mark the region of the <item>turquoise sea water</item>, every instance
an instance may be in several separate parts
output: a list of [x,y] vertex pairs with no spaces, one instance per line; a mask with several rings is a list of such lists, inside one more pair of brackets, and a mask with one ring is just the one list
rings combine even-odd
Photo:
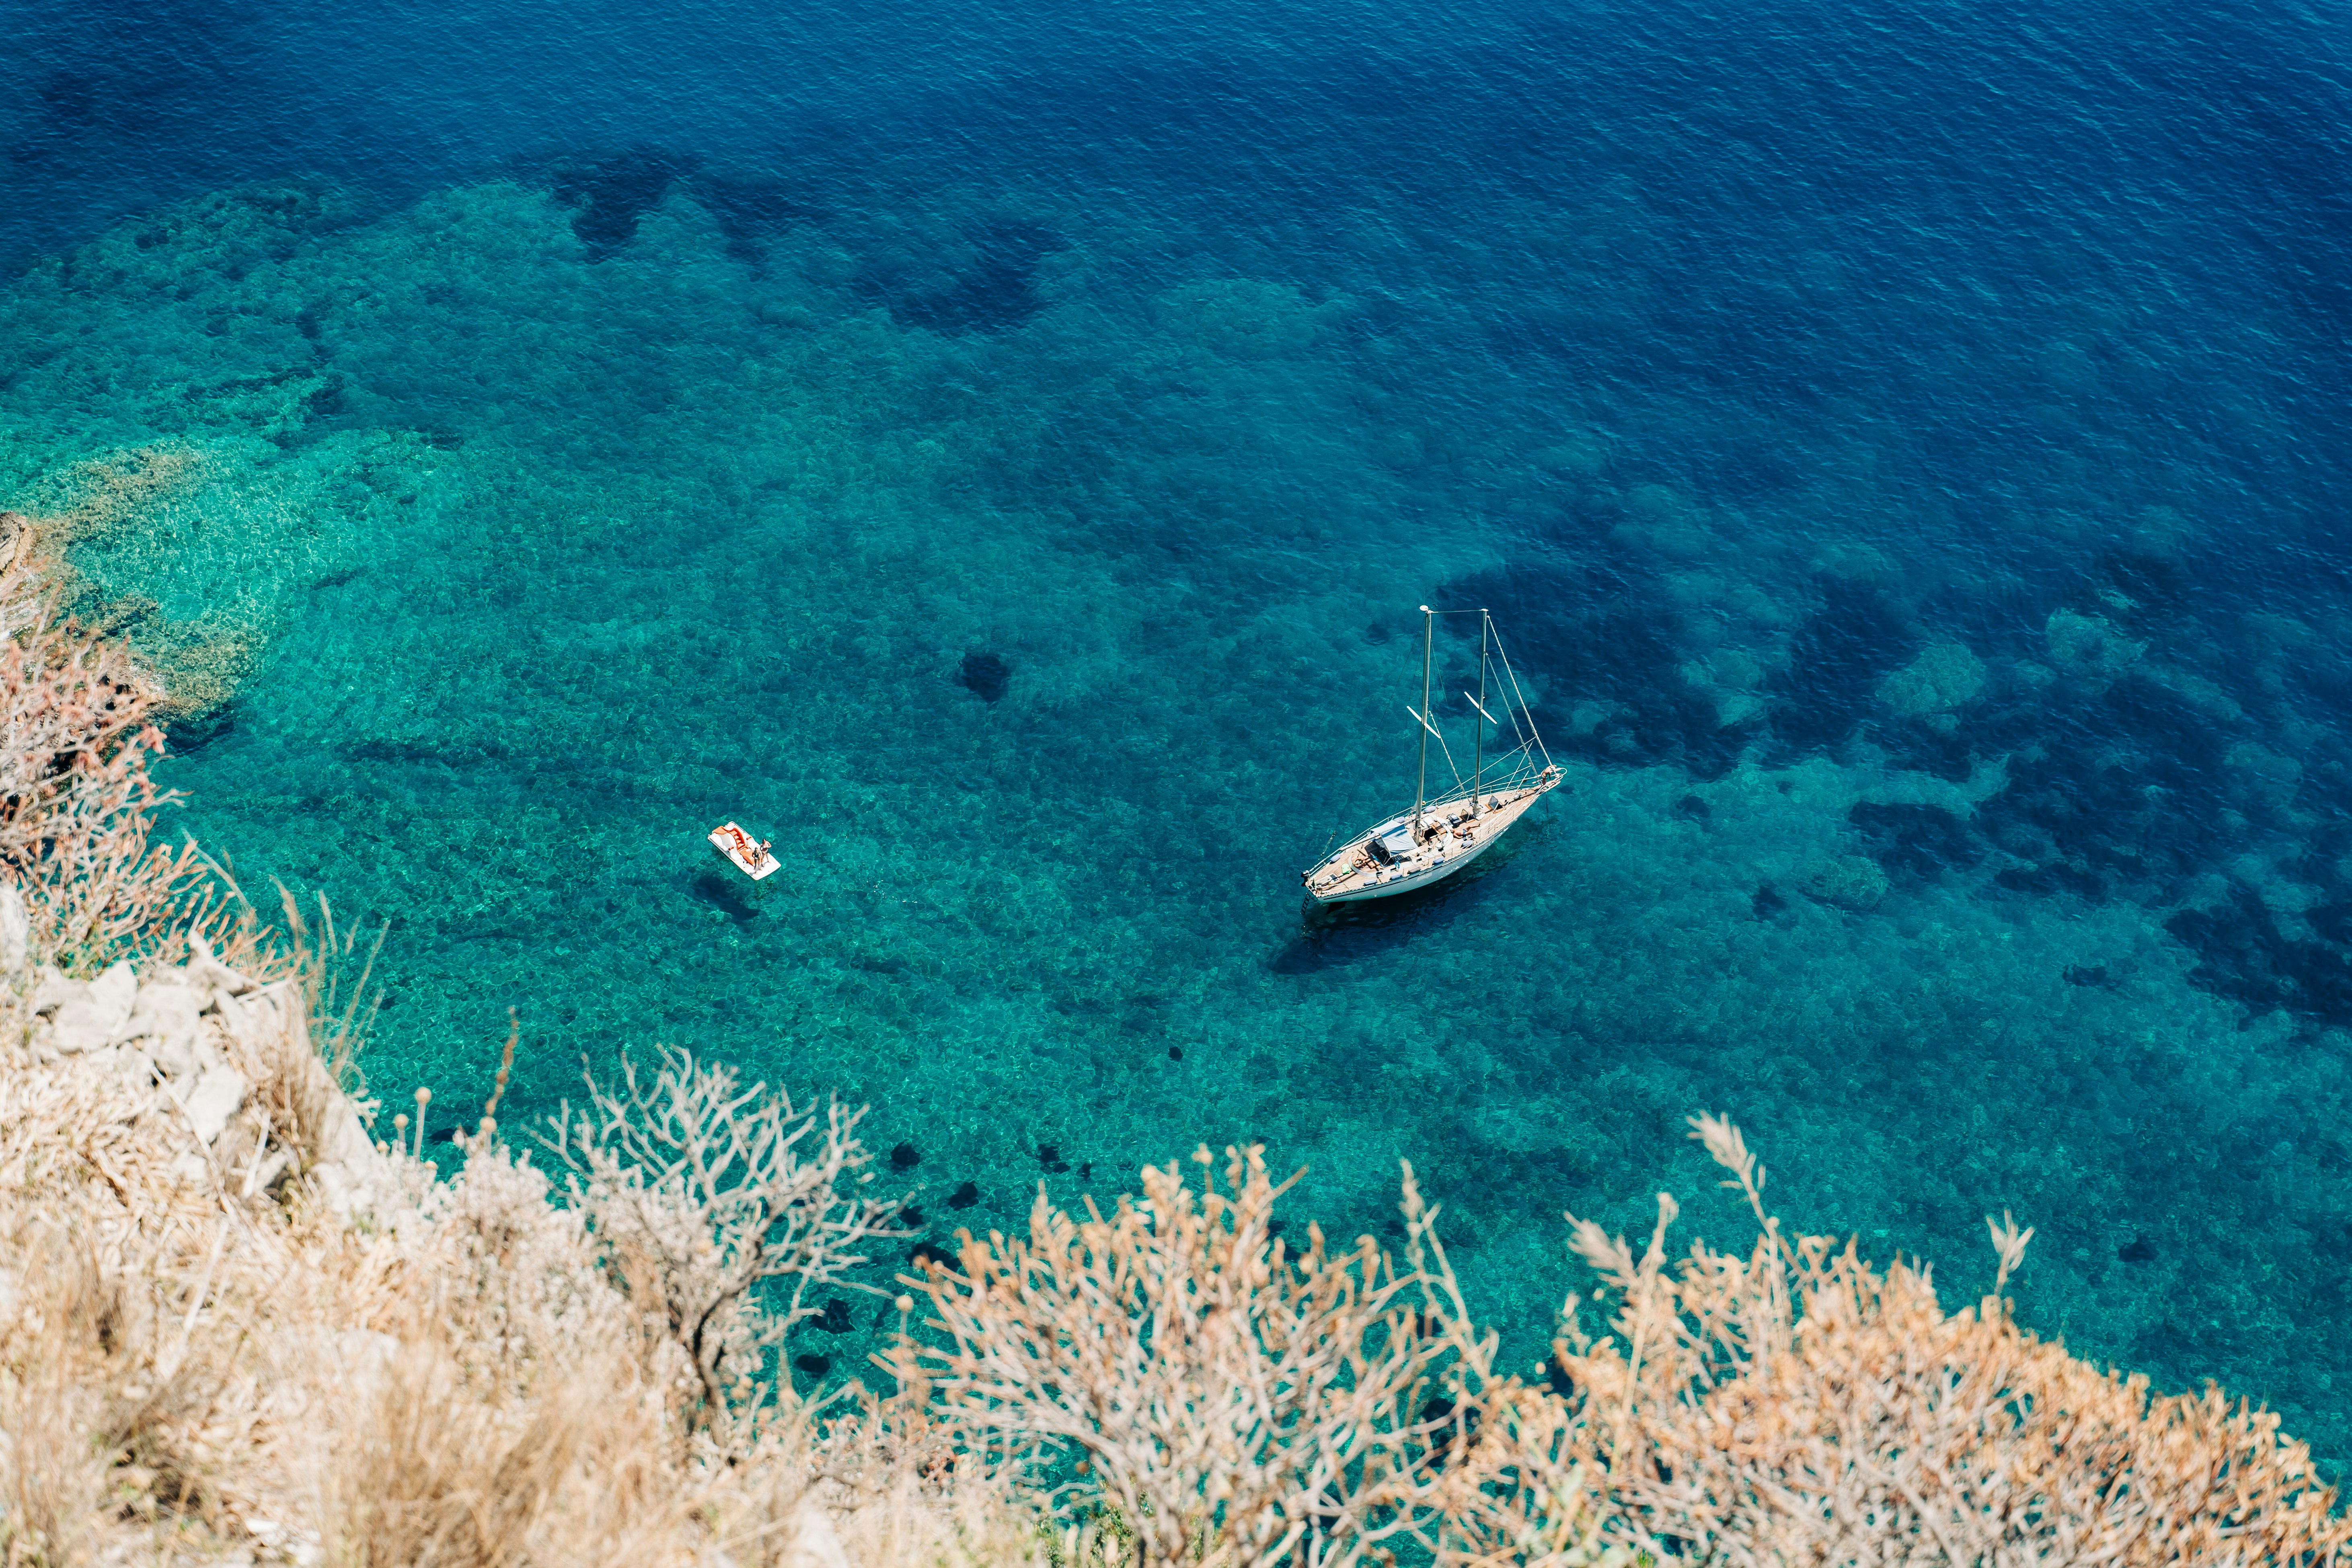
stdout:
[[[2038,1228],[2017,1296],[2029,1323],[2177,1388],[2211,1376],[2273,1405],[2336,1467],[2352,1458],[2352,561],[2344,428],[2352,199],[2343,19],[2331,12],[1863,5],[927,9],[283,7],[17,5],[0,103],[0,504],[83,517],[90,600],[152,599],[134,634],[236,690],[175,731],[185,824],[257,887],[275,877],[390,933],[375,1088],[478,1102],[516,1008],[522,1110],[550,1110],[589,1062],[668,1040],[866,1103],[931,1234],[1019,1224],[1032,1192],[1118,1191],[1139,1163],[1248,1136],[1309,1173],[1294,1210],[1345,1236],[1386,1223],[1402,1155],[1440,1199],[1475,1305],[1532,1358],[1571,1288],[1561,1210],[1643,1227],[1660,1186],[1692,1200],[1687,1230],[1742,1239],[1681,1119],[1727,1110],[1762,1150],[1789,1217],[1937,1260],[1948,1300],[1989,1284],[1988,1212]],[[1429,895],[1329,918],[1303,910],[1297,869],[1411,795],[1419,605],[1494,608],[1568,782],[1496,853]],[[775,841],[787,873],[753,901],[701,837],[729,817]],[[867,1308],[799,1348],[849,1371],[867,1345]],[[1441,638],[1439,676],[1458,692],[1475,649]]]

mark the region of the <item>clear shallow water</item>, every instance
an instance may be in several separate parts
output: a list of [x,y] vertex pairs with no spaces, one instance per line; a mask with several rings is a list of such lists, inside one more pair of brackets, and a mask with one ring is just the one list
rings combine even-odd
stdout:
[[[1139,1163],[1245,1135],[1312,1169],[1298,1206],[1344,1235],[1382,1224],[1402,1153],[1442,1198],[1478,1303],[1529,1356],[1577,1273],[1560,1247],[1562,1207],[1635,1227],[1659,1185],[1696,1198],[1690,1229],[1742,1235],[1679,1134],[1687,1111],[1731,1110],[1764,1151],[1790,1217],[1936,1258],[1956,1300],[1990,1279],[1979,1216],[2007,1207],[2040,1230],[2018,1295],[2030,1322],[2178,1387],[2211,1375],[2275,1405],[2340,1467],[2352,1329],[2352,994],[2343,390],[2352,289],[2340,18],[2278,9],[2182,17],[1885,5],[1830,8],[950,10],[796,16],[705,5],[650,22],[617,8],[21,7],[0,136],[0,242],[22,273],[0,302],[0,502],[61,510],[121,448],[193,456],[79,552],[96,595],[153,598],[143,637],[255,651],[234,701],[178,734],[188,826],[257,884],[276,876],[393,928],[377,1087],[462,1106],[486,1093],[509,1005],[525,1024],[520,1100],[542,1110],[623,1047],[671,1039],[872,1104],[875,1142],[914,1144],[929,1228],[1017,1224],[1030,1191],[1111,1190]],[[1328,921],[1302,916],[1296,869],[1409,790],[1418,603],[1495,608],[1570,780],[1507,846],[1428,898]],[[727,816],[776,837],[794,888],[746,903],[700,840]]]

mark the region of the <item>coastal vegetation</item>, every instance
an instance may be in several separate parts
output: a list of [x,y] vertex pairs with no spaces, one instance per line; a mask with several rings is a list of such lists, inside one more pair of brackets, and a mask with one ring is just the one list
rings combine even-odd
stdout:
[[[1552,1359],[1534,1373],[1507,1369],[1457,1289],[1439,1214],[1404,1167],[1393,1244],[1289,1230],[1262,1148],[1244,1145],[1142,1171],[1139,1193],[1072,1212],[1039,1192],[1024,1235],[993,1231],[904,1255],[903,1205],[848,1105],[804,1102],[672,1045],[590,1079],[578,1104],[537,1128],[497,1118],[520,1032],[509,1030],[496,1092],[482,1106],[378,1104],[363,1076],[370,974],[359,935],[293,903],[265,920],[226,871],[161,831],[172,797],[153,779],[171,679],[118,638],[66,613],[56,527],[10,513],[0,574],[0,1539],[14,1564],[168,1561],[371,1565],[558,1563],[1264,1565],[1880,1563],[2326,1563],[2352,1551],[2335,1492],[2274,1417],[2214,1388],[2176,1394],[2076,1358],[2018,1321],[2004,1289],[2030,1256],[2031,1229],[1990,1218],[1990,1289],[1948,1310],[1924,1262],[1866,1260],[1853,1241],[1789,1231],[1764,1199],[1765,1169],[1728,1120],[1700,1114],[1689,1125],[1756,1222],[1747,1248],[1669,1250],[1672,1196],[1643,1246],[1572,1217],[1565,1235],[1598,1283],[1562,1305]],[[868,1376],[809,1395],[790,1376],[797,1333],[862,1290],[896,1326]]]

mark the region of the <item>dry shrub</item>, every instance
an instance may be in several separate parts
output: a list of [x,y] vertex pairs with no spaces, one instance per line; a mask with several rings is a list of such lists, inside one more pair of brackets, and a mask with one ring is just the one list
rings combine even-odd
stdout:
[[79,1553],[90,1535],[122,1440],[131,1432],[143,1389],[134,1383],[133,1364],[151,1362],[155,1331],[153,1305],[101,1268],[85,1240],[51,1228],[22,1226],[6,1240],[10,1262],[5,1329],[0,1329],[0,1532],[12,1558],[62,1563]]
[[1475,1421],[1463,1461],[1466,1484],[1457,1495],[1455,1518],[1437,1556],[1444,1568],[1629,1568],[1643,1558],[1633,1550],[1632,1531],[1612,1515],[1605,1467],[1596,1459],[1578,1407],[1549,1390],[1510,1379],[1487,1385],[1476,1402]]
[[1075,1220],[1038,1194],[1026,1239],[960,1235],[961,1272],[929,1269],[924,1287],[950,1345],[907,1349],[908,1380],[928,1384],[977,1453],[1028,1477],[1046,1478],[1075,1450],[1135,1532],[1142,1562],[1259,1564],[1300,1555],[1307,1563],[1345,1566],[1410,1542],[1444,1554],[1466,1471],[1445,1462],[1468,1436],[1471,1405],[1490,1367],[1492,1343],[1472,1331],[1408,1165],[1402,1201],[1409,1239],[1402,1268],[1369,1236],[1336,1255],[1311,1225],[1306,1249],[1293,1255],[1272,1231],[1276,1186],[1257,1147],[1227,1151],[1221,1188],[1206,1147],[1195,1153],[1204,1184],[1196,1194],[1175,1164],[1144,1172],[1145,1195]]
[[149,769],[164,746],[162,734],[150,721],[160,697],[126,649],[66,617],[34,566],[29,531],[18,527],[0,563],[0,866],[14,876],[26,896],[34,948],[68,971],[87,971],[153,940],[173,924],[169,918],[200,874],[193,845],[176,851],[150,844],[156,815],[177,798],[155,784]]
[[767,1468],[784,1487],[761,1500],[761,1522],[726,1534],[727,1549],[738,1563],[771,1568],[838,1568],[836,1559],[861,1565],[920,1564],[949,1568],[1005,1567],[1051,1559],[1057,1568],[1123,1568],[1135,1558],[1131,1549],[1109,1554],[1087,1550],[1078,1541],[1084,1526],[1056,1519],[1038,1495],[1004,1471],[961,1460],[950,1426],[939,1420],[919,1384],[901,1387],[894,1397],[878,1401],[857,1389],[825,1410],[803,1413],[782,1408],[770,1425],[772,1451],[790,1460]]
[[626,1307],[598,1278],[576,1218],[551,1206],[544,1176],[487,1143],[445,1184],[413,1160],[394,1163],[409,1205],[394,1238],[341,1243],[328,1321],[360,1348],[351,1363],[331,1365],[334,1437],[326,1468],[323,1538],[335,1562],[438,1568],[545,1561],[633,1561],[678,1521],[667,1486],[676,1445],[667,1428],[671,1396],[651,1367]]
[[687,1563],[720,1551],[734,1564],[840,1563],[843,1537],[908,1553],[858,1562],[1006,1562],[1009,1542],[1034,1539],[1034,1525],[998,1491],[946,1489],[932,1425],[850,1389],[823,1406],[799,1403],[787,1385],[737,1384],[716,1408],[703,1405],[703,1384],[653,1293],[632,1296],[611,1284],[602,1249],[579,1212],[551,1206],[547,1178],[504,1148],[477,1137],[452,1183],[418,1186],[418,1241],[386,1272],[377,1247],[352,1245],[338,1302],[382,1304],[353,1318],[381,1346],[355,1377],[344,1373],[330,1481],[327,1538],[331,1560],[353,1564]]
[[1764,1172],[1727,1121],[1695,1117],[1693,1129],[1748,1199],[1763,1232],[1747,1258],[1697,1245],[1670,1271],[1664,1245],[1676,1205],[1662,1194],[1658,1223],[1643,1255],[1572,1215],[1575,1247],[1621,1296],[1609,1337],[1594,1342],[1570,1327],[1560,1358],[1583,1392],[1584,1443],[1608,1466],[1609,1496],[1636,1531],[1713,1563],[2253,1564],[2343,1562],[2352,1533],[2301,1445],[2281,1437],[2276,1418],[2221,1394],[2156,1396],[2142,1378],[2101,1372],[2017,1327],[2000,1291],[2031,1234],[1991,1225],[2002,1267],[1992,1295],[1953,1315],[1939,1309],[1927,1271],[1900,1263],[1882,1273],[1826,1237],[1786,1237],[1760,1202]]
[[520,1377],[510,1365],[483,1364],[478,1342],[452,1330],[435,1311],[445,1301],[417,1290],[369,1390],[351,1401],[337,1426],[323,1531],[332,1562],[378,1568],[482,1568],[512,1563],[656,1561],[691,1513],[690,1496],[681,1496],[658,1399],[646,1388],[631,1358],[608,1342],[575,1342],[562,1365]]
[[[716,1418],[738,1382],[753,1377],[793,1327],[822,1311],[809,1294],[868,1260],[858,1249],[868,1237],[896,1237],[888,1223],[900,1200],[862,1197],[843,1189],[870,1181],[870,1156],[854,1134],[865,1112],[830,1100],[819,1110],[800,1109],[787,1093],[759,1083],[744,1088],[732,1068],[700,1065],[686,1051],[664,1047],[649,1077],[625,1055],[617,1079],[604,1084],[588,1076],[589,1102],[576,1110],[567,1102],[544,1141],[568,1166],[568,1194],[587,1217],[614,1277],[659,1318],[686,1355],[701,1386],[700,1418]],[[780,1281],[781,1299],[759,1302],[752,1292],[771,1281]]]
[[296,967],[228,877],[187,842],[173,849],[153,842],[158,816],[180,797],[157,784],[151,771],[165,746],[156,721],[169,707],[152,676],[121,641],[72,619],[53,583],[57,564],[38,529],[16,513],[0,513],[0,868],[23,892],[33,952],[71,973],[90,973],[126,953],[173,958],[198,935],[231,967],[267,980]]

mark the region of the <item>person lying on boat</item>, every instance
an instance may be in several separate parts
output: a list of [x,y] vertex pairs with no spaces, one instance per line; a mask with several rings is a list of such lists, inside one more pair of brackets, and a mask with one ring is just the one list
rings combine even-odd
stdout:
[[755,870],[765,862],[772,840],[763,840],[754,844],[743,831],[730,825],[729,830],[735,843],[736,852],[747,864],[749,869]]

